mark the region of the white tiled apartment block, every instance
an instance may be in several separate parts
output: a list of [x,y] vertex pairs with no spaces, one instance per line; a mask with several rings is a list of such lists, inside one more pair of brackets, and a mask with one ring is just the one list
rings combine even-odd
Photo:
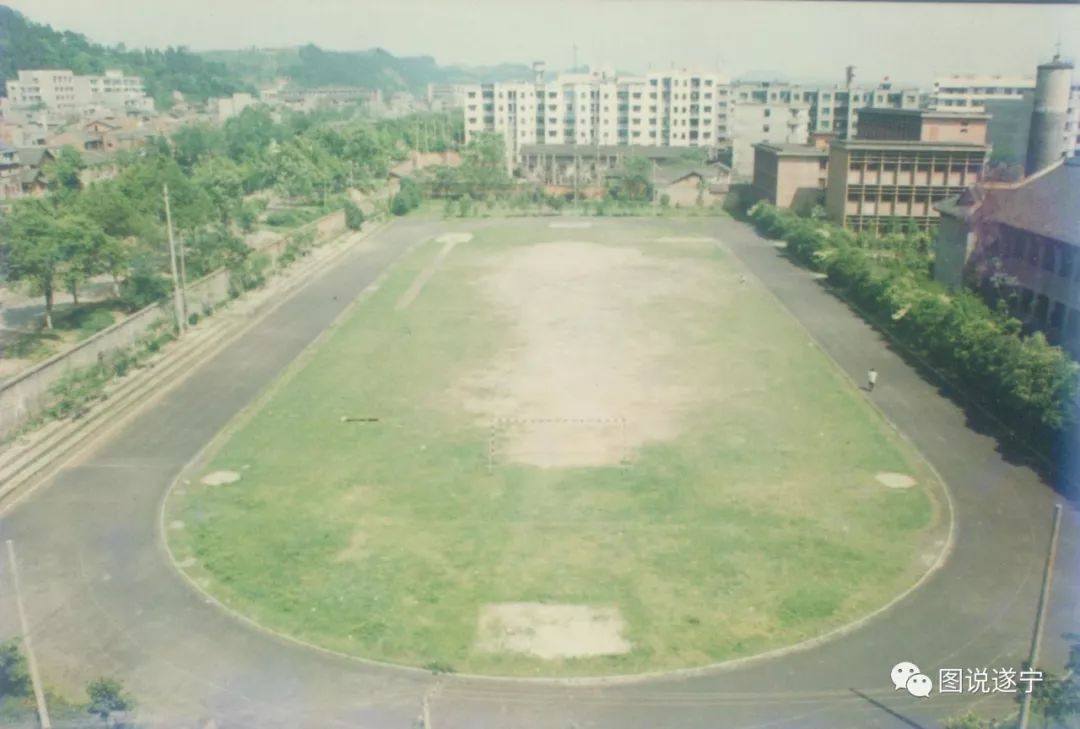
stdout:
[[116,109],[153,110],[153,100],[146,96],[143,82],[140,77],[128,76],[121,71],[109,70],[102,75],[81,76],[64,69],[19,70],[17,80],[6,81],[7,102],[12,108],[21,109],[40,107],[57,112],[76,112],[90,104],[98,104]]
[[17,80],[6,81],[8,103],[14,108],[29,108],[41,106],[50,110],[63,111],[73,111],[81,106],[89,103],[89,86],[77,78],[70,70],[54,69],[42,69],[44,70],[18,71]]
[[942,110],[977,111],[982,109],[985,102],[1020,98],[1027,92],[1033,91],[1035,87],[1035,77],[1012,75],[971,75],[955,74],[935,79],[928,103],[931,108]]
[[476,85],[466,88],[464,113],[466,140],[483,131],[499,132],[506,139],[509,162],[516,161],[522,145],[542,144],[615,145],[714,147],[729,136],[729,80],[721,73],[684,71],[651,72],[643,76],[621,77],[602,71],[580,74],[564,74],[552,81],[510,82]]
[[[969,75],[956,74],[935,79],[933,91],[928,100],[928,107],[943,110],[977,111],[983,109],[985,102],[1029,99],[1035,88],[1036,80],[1033,76],[1010,75]],[[1074,80],[1069,100],[1068,115],[1064,132],[1068,140],[1069,157],[1080,153],[1080,82]]]

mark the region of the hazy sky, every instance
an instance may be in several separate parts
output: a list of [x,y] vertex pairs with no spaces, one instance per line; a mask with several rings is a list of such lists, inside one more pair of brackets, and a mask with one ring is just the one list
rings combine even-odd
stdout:
[[579,63],[604,64],[635,71],[679,65],[720,68],[734,74],[756,71],[778,71],[795,78],[842,79],[844,65],[855,64],[857,79],[869,82],[889,75],[893,80],[927,82],[936,75],[955,72],[1032,73],[1037,62],[1048,59],[1060,38],[1064,56],[1080,56],[1080,6],[889,4],[870,3],[607,0],[504,0],[500,2],[391,0],[98,0],[2,0],[38,22],[84,33],[99,43],[125,42],[129,47],[185,45],[195,50],[296,45],[309,42],[337,50],[382,47],[398,55],[432,55],[441,63],[486,64],[545,60],[551,70],[571,65],[573,44],[577,44]]

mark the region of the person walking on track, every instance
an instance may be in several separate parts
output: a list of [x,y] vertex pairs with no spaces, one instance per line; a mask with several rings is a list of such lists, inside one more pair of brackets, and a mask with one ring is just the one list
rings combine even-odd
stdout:
[[873,392],[875,388],[877,380],[878,374],[875,368],[870,368],[867,375],[867,389],[869,392]]

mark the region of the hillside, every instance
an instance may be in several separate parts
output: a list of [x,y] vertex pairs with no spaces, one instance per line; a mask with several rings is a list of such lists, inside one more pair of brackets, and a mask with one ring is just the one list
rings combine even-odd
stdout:
[[77,74],[97,74],[110,67],[143,77],[147,90],[161,109],[171,106],[171,91],[177,90],[194,99],[203,100],[208,97],[225,95],[250,88],[222,64],[210,61],[183,48],[170,48],[163,50],[129,50],[121,46],[110,47],[94,43],[81,34],[68,31],[57,31],[48,25],[35,23],[7,6],[0,5],[0,79],[15,78],[19,69],[52,68],[70,69]]
[[402,91],[422,92],[428,83],[463,83],[530,78],[531,70],[524,64],[503,64],[487,67],[440,66],[429,56],[398,57],[382,49],[358,51],[328,51],[311,44],[295,48],[226,50],[195,53],[182,47],[159,50],[130,50],[122,46],[106,46],[92,42],[80,33],[55,30],[50,25],[36,23],[10,8],[0,4],[0,80],[15,78],[19,69],[64,68],[79,74],[96,74],[112,68],[143,77],[147,90],[161,109],[172,105],[171,91],[178,90],[196,101],[246,90],[283,76],[299,87],[342,86],[377,88],[385,92]]
[[299,48],[231,50],[206,52],[201,54],[208,61],[221,64],[233,75],[255,84],[264,83],[276,77],[288,77],[299,87],[352,86],[382,89],[385,93],[399,90],[421,92],[428,83],[463,83],[531,78],[529,66],[521,64],[504,64],[488,67],[440,66],[429,56],[398,57],[382,49],[358,51],[332,51],[310,44]]

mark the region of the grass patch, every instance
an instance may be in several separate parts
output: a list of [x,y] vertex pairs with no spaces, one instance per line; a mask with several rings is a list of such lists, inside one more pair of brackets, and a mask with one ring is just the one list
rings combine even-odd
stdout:
[[[925,567],[920,558],[943,536],[934,476],[764,290],[738,281],[737,269],[710,240],[707,220],[593,220],[590,229],[551,229],[548,220],[499,221],[455,248],[408,307],[398,308],[403,294],[433,262],[443,245],[432,241],[402,258],[377,291],[283,376],[210,458],[205,471],[231,470],[243,477],[227,487],[190,486],[167,507],[187,528],[168,534],[174,552],[223,601],[267,625],[338,651],[433,669],[532,676],[624,673],[703,665],[803,640],[867,614],[913,583]],[[472,400],[498,402],[515,394],[509,380],[470,380],[475,374],[507,372],[537,352],[521,328],[544,316],[552,319],[535,335],[551,345],[551,387],[520,407],[541,408],[590,367],[590,338],[608,336],[595,321],[614,327],[612,367],[600,370],[571,410],[579,417],[607,402],[627,367],[643,366],[651,376],[627,395],[628,406],[665,388],[685,393],[676,405],[637,416],[672,419],[673,427],[633,448],[631,463],[546,468],[505,457],[489,467],[492,419],[478,415]],[[485,606],[500,603],[570,604],[618,609],[631,650],[624,654],[543,660],[520,654],[484,652],[477,647],[478,616]],[[519,307],[493,304],[491,280],[533,245],[567,240],[600,243],[619,265],[553,258],[535,273],[565,287]],[[593,308],[551,318],[550,311],[581,293],[579,281],[584,277],[612,286]],[[886,489],[874,477],[884,471],[910,474],[918,485],[902,491]]]
[[27,359],[33,362],[41,361],[55,354],[61,339],[58,333],[45,330],[21,332],[10,337],[3,350],[4,358],[21,359]]

